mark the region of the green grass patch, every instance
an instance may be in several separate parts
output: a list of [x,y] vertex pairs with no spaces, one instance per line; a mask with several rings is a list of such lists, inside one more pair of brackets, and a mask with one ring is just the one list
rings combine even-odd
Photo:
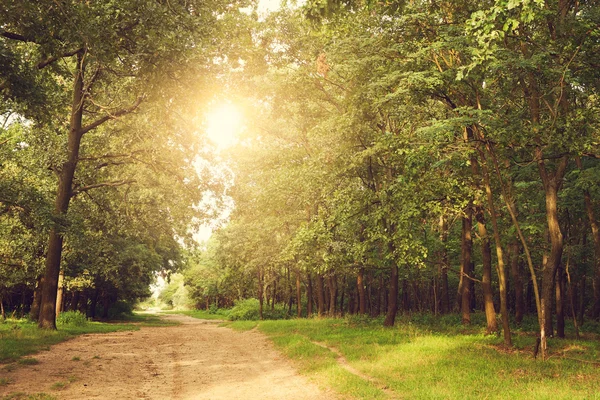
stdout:
[[[20,320],[8,320],[0,325],[0,363],[6,363],[19,360],[19,365],[28,365],[36,361],[25,361],[26,359],[18,360],[24,356],[36,353],[40,351],[49,349],[51,345],[67,340],[78,335],[92,333],[105,333],[139,329],[138,326],[131,324],[109,324],[89,321],[82,325],[67,325],[69,324],[58,325],[58,330],[56,331],[38,329],[37,324],[28,320],[22,319]],[[5,365],[4,369],[15,368],[15,364]]]
[[162,318],[157,314],[138,313],[134,313],[130,315],[122,315],[118,321],[128,323],[133,323],[143,327],[152,327],[171,326],[175,326],[180,324],[175,321],[170,321]]
[[18,360],[18,364],[23,365],[35,365],[39,364],[39,360],[38,360],[34,358],[22,358]]
[[13,393],[8,395],[1,398],[3,400],[57,400],[56,397],[43,393],[31,394],[17,393]]
[[188,316],[199,319],[212,320],[227,320],[227,312],[224,310],[217,310],[214,312],[203,310],[188,310],[184,311],[168,311],[163,313],[168,314],[179,314]]
[[11,379],[3,377],[0,377],[0,386],[6,386],[11,383]]
[[[380,321],[362,318],[265,321],[258,322],[258,329],[270,337],[277,347],[296,363],[301,371],[323,386],[332,388],[346,398],[387,398],[386,388],[399,398],[524,399],[600,399],[600,343],[596,338],[578,341],[571,339],[549,339],[550,358],[545,362],[533,359],[532,350],[535,343],[535,333],[516,329],[513,337],[514,347],[506,350],[502,345],[502,339],[499,335],[484,336],[485,320],[477,313],[473,321],[482,321],[467,328],[463,327],[458,318],[447,316],[437,322],[428,316],[400,317],[395,328],[383,328]],[[353,368],[373,380],[364,379],[343,369],[336,360],[337,354],[316,344],[323,344],[338,350]],[[253,328],[246,322],[240,321],[227,324],[234,329],[245,330]]]

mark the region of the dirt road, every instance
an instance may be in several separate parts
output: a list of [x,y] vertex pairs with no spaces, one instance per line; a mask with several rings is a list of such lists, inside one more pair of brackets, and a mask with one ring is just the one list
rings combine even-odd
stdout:
[[[170,315],[164,317],[177,320],[182,325],[163,327],[147,327],[138,331],[96,335],[85,335],[54,346],[49,351],[34,355],[40,364],[21,367],[12,372],[3,373],[12,383],[6,386],[0,386],[0,396],[12,393],[46,393],[61,399],[234,399],[334,399],[333,395],[322,391],[304,377],[298,375],[287,360],[277,352],[264,336],[257,332],[236,332],[211,322],[178,315]],[[50,376],[43,371],[51,371]]]

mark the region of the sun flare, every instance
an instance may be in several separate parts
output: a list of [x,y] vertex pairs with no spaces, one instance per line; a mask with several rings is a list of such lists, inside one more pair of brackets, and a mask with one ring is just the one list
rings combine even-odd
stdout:
[[236,106],[230,103],[225,103],[216,106],[209,111],[206,116],[207,120],[207,127],[206,132],[209,139],[217,148],[218,150],[222,150],[232,146],[236,143],[238,134],[242,128],[242,113]]

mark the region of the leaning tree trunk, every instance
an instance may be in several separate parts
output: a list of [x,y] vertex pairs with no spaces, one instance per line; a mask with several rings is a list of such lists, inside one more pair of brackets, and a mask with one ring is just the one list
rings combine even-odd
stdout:
[[38,323],[39,328],[56,329],[56,305],[58,284],[63,243],[63,230],[59,223],[66,217],[72,192],[72,184],[77,164],[82,132],[82,121],[84,97],[84,86],[83,81],[85,68],[83,54],[78,52],[73,93],[73,100],[71,108],[70,128],[68,134],[68,145],[67,160],[62,166],[60,172],[58,190],[55,203],[54,218],[60,222],[55,222],[51,228],[50,233],[45,267],[44,280]]

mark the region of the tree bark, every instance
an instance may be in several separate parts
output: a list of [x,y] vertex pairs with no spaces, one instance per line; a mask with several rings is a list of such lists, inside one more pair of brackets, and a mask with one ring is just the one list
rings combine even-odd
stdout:
[[[55,203],[54,216],[58,221],[65,219],[67,214],[72,192],[72,184],[77,164],[82,133],[82,122],[84,98],[84,85],[83,81],[85,69],[84,58],[81,51],[77,56],[73,93],[73,100],[71,110],[70,126],[68,134],[68,144],[67,161],[62,165],[59,178],[58,190]],[[45,267],[44,282],[38,324],[40,328],[56,330],[56,306],[58,283],[63,242],[63,229],[56,221],[51,228],[50,233]]]
[[560,338],[565,338],[565,329],[564,306],[564,269],[559,267],[557,271],[556,281],[555,288],[555,295],[557,323],[557,336]]
[[486,334],[491,334],[497,331],[498,327],[496,319],[496,314],[493,301],[493,295],[491,282],[492,270],[492,260],[490,242],[485,223],[482,207],[477,207],[476,216],[481,245],[483,269],[482,278],[482,285],[484,301],[484,306],[487,324]]
[[358,272],[357,277],[357,288],[359,300],[359,313],[363,316],[366,312],[366,300],[364,282],[364,268],[361,267]]
[[472,227],[472,212],[470,207],[465,211],[466,215],[462,219],[462,227],[461,250],[462,255],[461,260],[462,281],[461,296],[461,305],[462,323],[468,326],[471,322],[470,314],[471,296],[472,295],[469,282],[472,275],[471,267],[472,241],[471,231]]
[[[594,207],[589,190],[585,189],[584,192],[584,199],[587,217],[590,224],[594,246],[594,301],[591,314],[592,318],[596,319],[600,319],[600,225],[594,213]],[[579,169],[582,170],[582,164],[580,158],[575,158]]]
[[541,157],[541,150],[538,150],[538,165],[540,176],[544,185],[547,223],[551,246],[548,261],[542,274],[542,291],[541,296],[544,332],[546,336],[552,336],[553,332],[553,319],[552,298],[554,297],[555,285],[555,277],[561,261],[563,249],[563,235],[559,224],[558,207],[558,194],[566,169],[568,161],[568,157],[564,156],[559,159],[556,170],[552,172],[547,170],[544,160]]
[[41,295],[43,283],[43,277],[40,276],[37,280],[36,286],[34,290],[33,300],[32,305],[30,312],[30,319],[36,322],[39,318],[39,313],[41,301]]
[[523,282],[520,269],[519,252],[519,243],[515,238],[510,245],[510,258],[512,281],[512,285],[514,289],[515,301],[515,321],[519,326],[522,322],[524,311]]
[[313,312],[313,295],[312,278],[310,273],[307,273],[307,285],[306,289],[307,293],[307,317],[309,318],[312,316]]
[[301,293],[301,279],[300,272],[299,268],[296,272],[296,294],[297,312],[297,316],[299,319],[302,315]]
[[317,274],[317,294],[318,316],[321,317],[324,315],[325,309],[324,282],[324,278],[322,274]]
[[64,272],[62,269],[59,274],[59,277],[57,290],[56,311],[56,313],[57,317],[59,313],[64,311],[64,293],[65,295],[64,288]]
[[450,310],[450,304],[448,284],[448,277],[447,273],[448,267],[448,252],[446,247],[448,232],[447,220],[446,220],[445,216],[441,216],[439,226],[440,224],[440,238],[442,245],[441,255],[440,260],[440,284],[441,288],[440,305],[441,305],[440,310],[442,314],[448,313]]
[[336,314],[337,298],[337,280],[334,272],[330,271],[328,275],[328,284],[330,297],[329,300],[329,316],[334,318]]
[[384,322],[384,326],[389,327],[394,326],[397,313],[398,305],[398,287],[399,271],[398,266],[394,263],[391,269],[389,288],[388,298],[387,305],[387,311],[386,316]]

